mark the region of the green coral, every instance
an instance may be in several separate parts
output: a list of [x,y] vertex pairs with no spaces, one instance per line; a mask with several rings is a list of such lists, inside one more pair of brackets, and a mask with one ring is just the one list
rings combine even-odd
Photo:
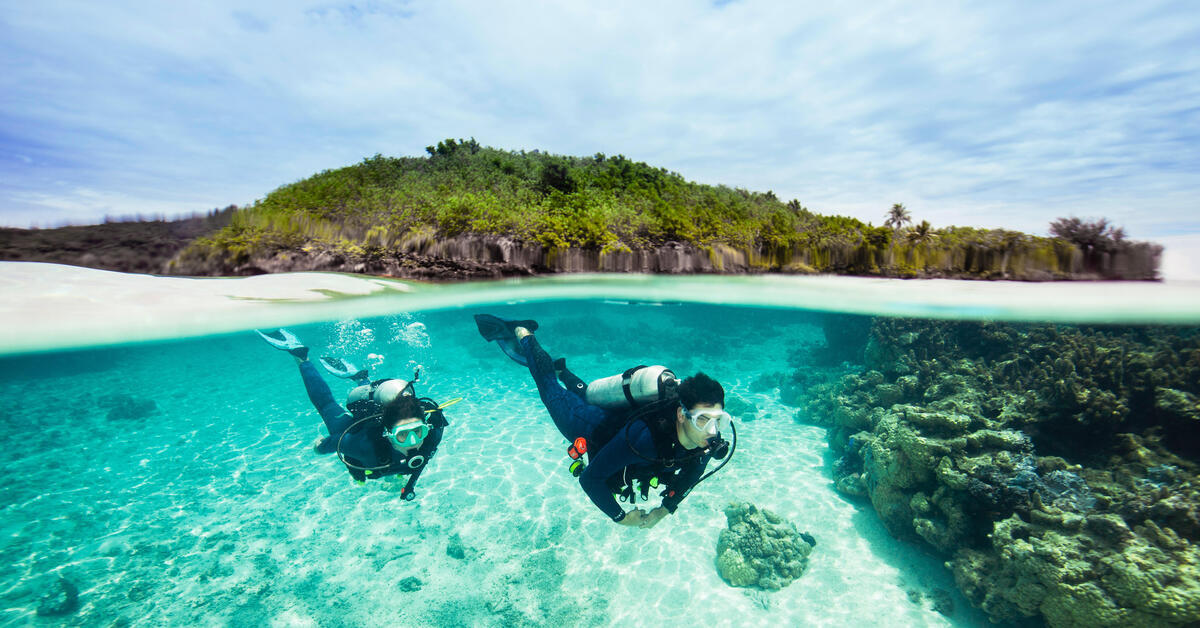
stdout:
[[1151,522],[1132,531],[1116,516],[1104,515],[1088,519],[1080,531],[1053,524],[1054,517],[1039,518],[1043,523],[1027,523],[1015,516],[997,523],[991,538],[993,552],[961,550],[951,564],[955,579],[968,597],[997,620],[1010,620],[1042,614],[1051,626],[1180,626],[1200,621],[1200,554],[1195,546]]
[[815,543],[809,535],[799,533],[795,525],[772,512],[749,503],[732,503],[724,510],[729,526],[719,534],[716,563],[719,574],[730,586],[777,590],[787,586],[802,575],[808,564],[808,558]]
[[1200,555],[1200,448],[1193,434],[1200,411],[1200,329],[1108,328],[876,319],[862,355],[864,369],[809,386],[798,400],[803,416],[828,428],[837,491],[867,498],[893,537],[922,542],[947,557],[962,592],[998,622],[1038,617],[1050,625],[1189,625],[1200,621]]

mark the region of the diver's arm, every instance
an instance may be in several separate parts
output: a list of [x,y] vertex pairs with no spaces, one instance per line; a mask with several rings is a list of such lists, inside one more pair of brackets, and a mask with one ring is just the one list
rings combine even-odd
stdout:
[[406,483],[401,492],[401,496],[406,502],[415,499],[415,485],[418,479],[425,467],[423,466],[409,475]]
[[409,475],[405,487],[402,489],[401,496],[404,500],[409,501],[415,499],[415,486],[420,476],[431,460],[436,450],[442,439],[444,428],[439,427],[430,431],[422,446],[418,451],[419,455],[424,456],[425,460],[424,464]]
[[662,500],[662,507],[673,514],[682,500],[695,485],[697,481],[703,473],[710,459],[709,455],[705,455],[692,459],[683,464],[678,475],[667,493]]
[[[614,497],[607,484],[607,478],[629,466],[644,461],[631,450],[627,441],[626,432],[635,426],[641,426],[642,430],[633,430],[638,435],[629,437],[640,451],[655,452],[648,430],[643,423],[637,422],[621,429],[613,439],[595,455],[580,477],[580,483],[585,492],[597,507],[616,522],[621,523],[627,514]],[[631,513],[641,513],[636,509]]]
[[668,515],[669,511],[664,506],[660,506],[648,512],[642,519],[640,523],[640,527],[645,528],[651,528]]

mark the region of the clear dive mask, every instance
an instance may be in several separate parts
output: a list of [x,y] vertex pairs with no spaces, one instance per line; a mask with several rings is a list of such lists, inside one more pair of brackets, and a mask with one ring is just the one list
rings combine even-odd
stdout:
[[385,430],[384,435],[394,448],[401,449],[418,446],[428,435],[431,429],[429,424],[419,420],[418,421],[399,424],[389,430]]
[[714,436],[723,431],[727,431],[732,422],[732,416],[722,409],[714,408],[698,408],[690,410],[680,404],[693,427],[703,433]]

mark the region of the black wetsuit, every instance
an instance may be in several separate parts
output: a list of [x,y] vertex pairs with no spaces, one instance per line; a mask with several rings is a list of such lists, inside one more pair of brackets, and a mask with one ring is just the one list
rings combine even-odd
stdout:
[[[645,490],[628,491],[633,479],[644,481],[656,476],[661,484],[667,485],[661,504],[672,513],[701,476],[711,458],[708,454],[696,456],[680,444],[673,430],[657,430],[660,435],[657,439],[649,422],[664,419],[673,427],[675,405],[661,407],[662,417],[647,417],[625,422],[627,414],[612,412],[588,403],[559,383],[550,357],[531,334],[521,339],[520,343],[543,402],[560,432],[569,442],[581,436],[589,440],[589,464],[580,477],[581,486],[596,506],[615,521],[623,519],[626,513],[613,494],[618,493],[631,500],[639,493],[645,498]],[[646,458],[683,460],[673,467],[651,461]],[[592,446],[593,437],[605,432],[606,440],[598,450]],[[614,421],[622,427],[609,437]]]
[[[355,480],[362,481],[400,474],[410,476],[401,495],[411,494],[420,475],[435,452],[443,436],[445,421],[440,412],[431,413],[431,430],[418,449],[406,455],[394,449],[382,434],[382,427],[377,420],[369,420],[358,423],[365,416],[356,416],[335,401],[328,386],[311,361],[303,361],[299,367],[308,396],[324,421],[330,434],[317,448],[317,452],[325,454],[336,453],[340,439],[341,453],[348,463],[371,470],[358,469],[347,465],[347,470]],[[422,409],[430,409],[431,401],[421,400]]]

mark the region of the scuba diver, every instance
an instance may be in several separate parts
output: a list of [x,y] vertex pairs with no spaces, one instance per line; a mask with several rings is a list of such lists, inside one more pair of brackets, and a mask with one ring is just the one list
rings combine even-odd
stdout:
[[[569,443],[570,470],[594,504],[614,521],[625,526],[650,528],[673,512],[694,487],[727,464],[736,446],[736,433],[730,415],[724,411],[724,391],[719,383],[701,372],[678,382],[673,372],[661,366],[640,366],[588,384],[567,369],[564,359],[553,361],[532,334],[538,327],[536,320],[509,321],[485,314],[474,316],[480,333],[487,341],[495,341],[511,359],[528,368],[553,422]],[[636,507],[638,496],[645,502],[651,489],[661,489],[661,505],[646,512]],[[704,474],[711,459],[724,459],[716,469]],[[617,500],[631,503],[633,509],[627,512]],[[724,439],[721,434],[731,434],[732,444]]]
[[370,380],[367,372],[340,358],[323,356],[319,362],[332,375],[352,381],[356,386],[349,392],[345,408],[335,401],[329,387],[308,357],[309,349],[294,335],[284,328],[269,332],[256,331],[266,342],[295,357],[309,398],[326,425],[329,435],[313,442],[313,450],[319,454],[336,453],[354,480],[363,484],[366,480],[408,475],[401,493],[402,500],[415,500],[414,486],[441,442],[447,422],[441,410],[462,398],[439,405],[431,399],[417,397],[413,385],[419,378],[419,368],[415,370],[411,380],[393,379]]

